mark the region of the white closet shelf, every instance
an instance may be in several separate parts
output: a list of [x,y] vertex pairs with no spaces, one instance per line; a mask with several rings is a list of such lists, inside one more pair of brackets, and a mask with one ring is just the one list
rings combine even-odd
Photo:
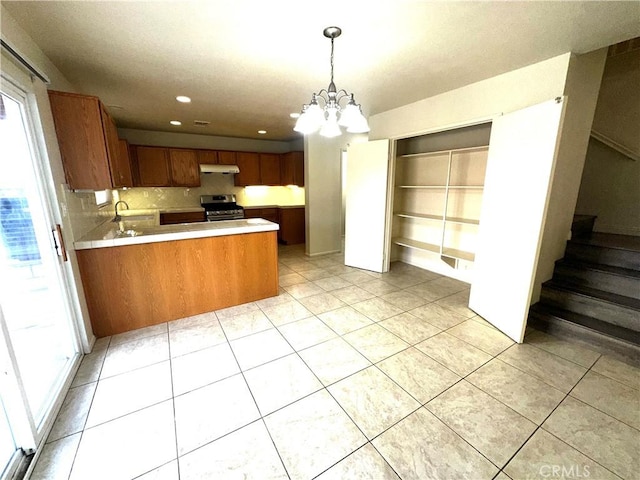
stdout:
[[405,218],[423,219],[432,220],[442,221],[444,216],[438,215],[422,214],[410,212],[396,212],[394,215]]
[[488,150],[488,146],[481,146],[479,147],[471,147],[458,149],[429,152],[410,154],[399,155],[397,158],[414,158],[419,157],[440,156],[445,154],[449,154],[450,152],[457,153],[477,151]]
[[475,219],[471,219],[458,217],[446,217],[446,219],[445,219],[447,223],[464,224],[469,225],[479,225],[479,220]]
[[392,239],[393,243],[397,245],[419,250],[432,252],[436,253],[440,253],[440,246],[438,245],[428,243],[414,240],[402,237],[396,237]]
[[456,249],[452,248],[443,248],[442,256],[458,259],[470,261],[475,261],[475,255],[474,253]]

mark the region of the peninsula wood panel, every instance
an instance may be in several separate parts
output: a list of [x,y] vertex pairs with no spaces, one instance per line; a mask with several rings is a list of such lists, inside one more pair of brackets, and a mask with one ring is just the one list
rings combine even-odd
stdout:
[[77,250],[77,254],[94,335],[102,337],[278,295],[277,232],[266,232],[201,238],[84,250]]

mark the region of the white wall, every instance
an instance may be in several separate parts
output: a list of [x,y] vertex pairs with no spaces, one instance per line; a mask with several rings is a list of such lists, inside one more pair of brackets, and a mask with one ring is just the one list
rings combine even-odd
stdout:
[[576,210],[576,214],[590,215],[597,215],[594,231],[598,232],[640,236],[640,161],[634,161],[607,146],[592,138],[589,143]]
[[571,54],[568,53],[454,90],[369,117],[370,130],[369,138],[373,140],[386,138],[397,139],[455,126],[479,119],[492,117],[500,113],[513,111],[554,98],[563,94]]
[[368,136],[360,134],[346,134],[333,138],[326,138],[316,134],[305,136],[305,178],[306,200],[306,254],[312,256],[341,251],[342,233],[342,224],[341,155],[350,143],[366,141]]
[[[633,235],[640,235],[640,161],[635,161],[592,138],[588,148],[576,210],[578,214],[597,215],[594,230],[600,232]],[[593,129],[607,136],[630,149],[640,153],[640,70],[640,49],[607,58],[593,124]]]
[[557,158],[549,200],[547,217],[544,226],[540,255],[531,302],[535,304],[539,299],[541,284],[552,277],[556,260],[564,256],[567,241],[570,237],[571,224],[575,210],[590,133],[607,52],[606,48],[583,55],[571,55],[564,94],[568,97],[557,153]]

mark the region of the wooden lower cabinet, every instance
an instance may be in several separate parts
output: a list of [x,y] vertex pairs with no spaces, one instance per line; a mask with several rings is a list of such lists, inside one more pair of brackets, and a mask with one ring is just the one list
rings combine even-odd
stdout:
[[170,212],[160,213],[160,225],[175,224],[185,223],[202,222],[206,221],[206,215],[204,211],[196,211],[192,212]]
[[102,337],[278,295],[278,260],[276,231],[266,232],[233,235],[82,250],[76,251],[94,335]]
[[294,208],[280,208],[280,215],[279,222],[280,226],[279,235],[279,240],[286,245],[305,243],[305,207],[296,207]]

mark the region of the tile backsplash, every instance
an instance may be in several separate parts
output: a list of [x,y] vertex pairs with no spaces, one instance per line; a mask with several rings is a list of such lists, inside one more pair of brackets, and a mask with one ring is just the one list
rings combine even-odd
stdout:
[[200,206],[200,195],[215,194],[235,194],[237,203],[245,207],[261,205],[305,205],[305,188],[287,187],[235,187],[232,175],[218,174],[201,175],[201,186],[193,188],[161,187],[135,188],[118,191],[119,199],[126,201],[130,208],[135,210],[142,209],[152,209],[194,207]]

